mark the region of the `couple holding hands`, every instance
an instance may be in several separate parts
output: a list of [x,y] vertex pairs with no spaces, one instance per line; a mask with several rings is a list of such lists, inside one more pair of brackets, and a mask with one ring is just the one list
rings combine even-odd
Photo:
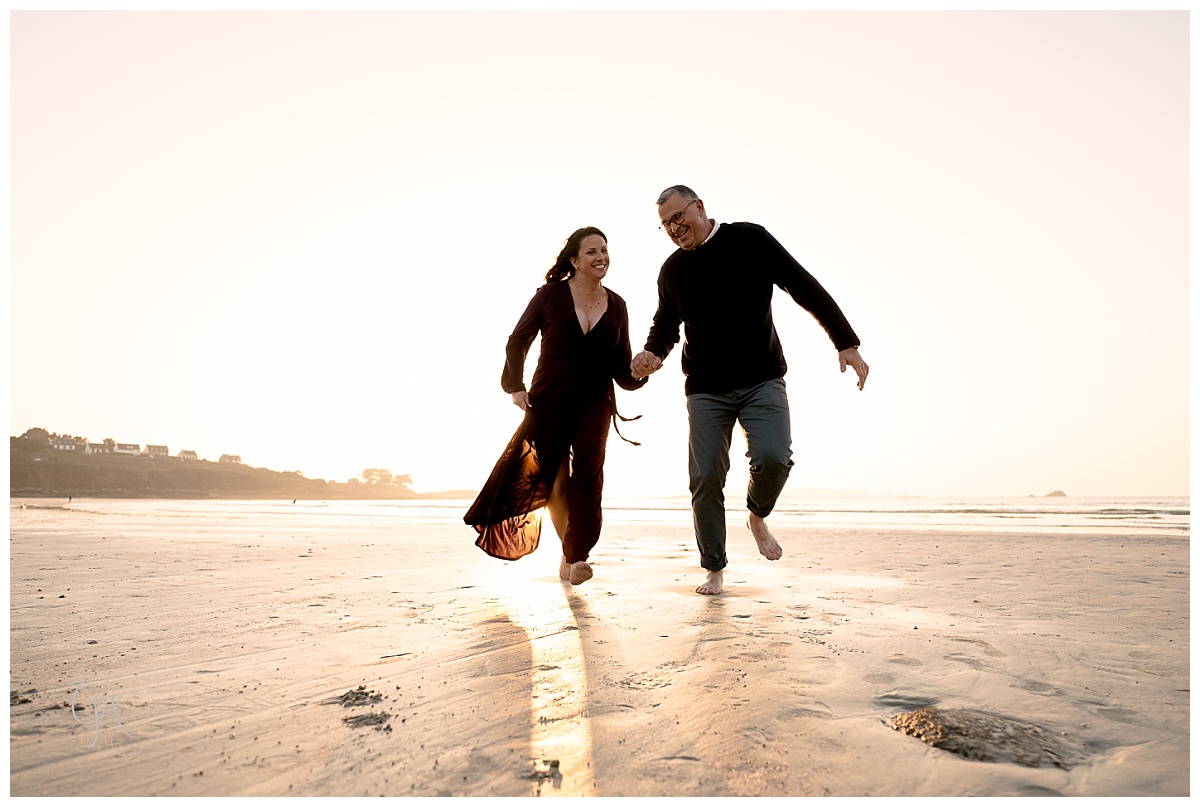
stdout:
[[[600,537],[604,458],[610,422],[617,423],[614,382],[629,391],[643,387],[684,333],[682,363],[689,420],[689,475],[694,527],[705,579],[696,592],[711,595],[722,592],[726,540],[724,492],[733,426],[739,421],[745,433],[750,463],[746,521],[761,554],[769,560],[782,558],[782,548],[765,524],[792,468],[790,418],[784,378],[786,364],[772,318],[771,302],[774,286],[780,287],[820,323],[837,349],[841,372],[853,368],[861,391],[869,374],[855,333],[833,298],[761,225],[743,222],[719,223],[708,217],[703,201],[689,187],[678,185],[665,189],[656,200],[661,227],[678,247],[663,263],[658,280],[658,305],[643,351],[632,356],[627,308],[623,299],[602,284],[609,266],[606,236],[596,227],[581,228],[571,235],[508,339],[501,387],[526,414],[464,520],[478,532],[477,545],[491,556],[514,560],[537,549],[544,507],[562,543],[561,578],[575,586],[593,577],[587,558]],[[540,357],[528,390],[523,380],[527,351],[540,331]]]

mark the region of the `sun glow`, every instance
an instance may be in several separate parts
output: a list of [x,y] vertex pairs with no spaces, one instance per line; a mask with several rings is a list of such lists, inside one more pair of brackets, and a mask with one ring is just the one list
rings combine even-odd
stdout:
[[[657,303],[656,272],[672,249],[652,201],[665,186],[688,183],[717,220],[762,223],[834,296],[861,338],[872,377],[863,392],[838,371],[836,353],[810,316],[777,290],[774,317],[787,360],[797,465],[788,486],[924,495],[1187,495],[1189,479],[1189,361],[1190,135],[1188,11],[673,11],[665,12],[14,11],[10,16],[10,435],[30,429],[195,450],[205,460],[236,453],[249,465],[343,482],[372,467],[412,476],[414,491],[477,490],[520,418],[499,383],[506,339],[568,233],[583,225],[602,227],[612,256],[605,283],[628,303],[633,347],[643,344]],[[636,448],[610,440],[605,491],[622,496],[687,494],[686,418],[678,347],[643,391],[616,394]],[[661,82],[677,75],[683,47],[708,79]],[[619,59],[580,51],[581,35]]]
[[531,703],[530,752],[537,796],[595,796],[591,729],[587,712],[588,684],[579,626],[563,590],[569,586],[557,578],[557,563],[551,556],[550,547],[542,547],[532,555],[507,565],[505,569],[505,600],[510,620],[527,634],[531,652]]

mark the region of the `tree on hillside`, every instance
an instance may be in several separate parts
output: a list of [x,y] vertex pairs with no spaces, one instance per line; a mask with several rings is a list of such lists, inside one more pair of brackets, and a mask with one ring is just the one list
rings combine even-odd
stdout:
[[48,445],[52,435],[46,430],[42,428],[31,428],[21,435],[21,439],[28,440],[40,443],[44,442]]
[[19,437],[10,437],[10,450],[20,455],[34,455],[40,452],[47,452],[51,450],[51,434],[44,429],[35,428],[27,431]]
[[384,487],[399,487],[406,488],[410,486],[412,481],[410,475],[394,475],[387,469],[383,469],[367,468],[362,473],[362,478],[366,484]]
[[391,472],[386,469],[367,468],[361,474],[363,481],[370,485],[377,485],[386,486],[391,484],[392,476]]

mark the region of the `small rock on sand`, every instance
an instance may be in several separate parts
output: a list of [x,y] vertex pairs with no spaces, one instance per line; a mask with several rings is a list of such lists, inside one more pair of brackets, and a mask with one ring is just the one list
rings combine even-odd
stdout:
[[979,711],[964,709],[942,709],[928,707],[895,716],[891,722],[893,728],[905,734],[916,737],[934,747],[954,753],[965,758],[988,762],[1008,762],[1030,767],[1051,767],[1068,768],[1080,760],[1083,754],[1064,740],[1054,737],[1038,726]]

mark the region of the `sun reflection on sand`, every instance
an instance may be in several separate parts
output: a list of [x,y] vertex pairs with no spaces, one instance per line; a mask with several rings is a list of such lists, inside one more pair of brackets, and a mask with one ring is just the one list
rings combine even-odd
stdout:
[[510,619],[526,632],[531,646],[531,682],[532,718],[530,746],[534,770],[532,774],[538,795],[591,796],[595,791],[592,766],[592,737],[587,712],[587,680],[579,628],[562,590],[555,565],[546,573],[547,558],[544,552],[540,556],[511,564],[508,594]]

